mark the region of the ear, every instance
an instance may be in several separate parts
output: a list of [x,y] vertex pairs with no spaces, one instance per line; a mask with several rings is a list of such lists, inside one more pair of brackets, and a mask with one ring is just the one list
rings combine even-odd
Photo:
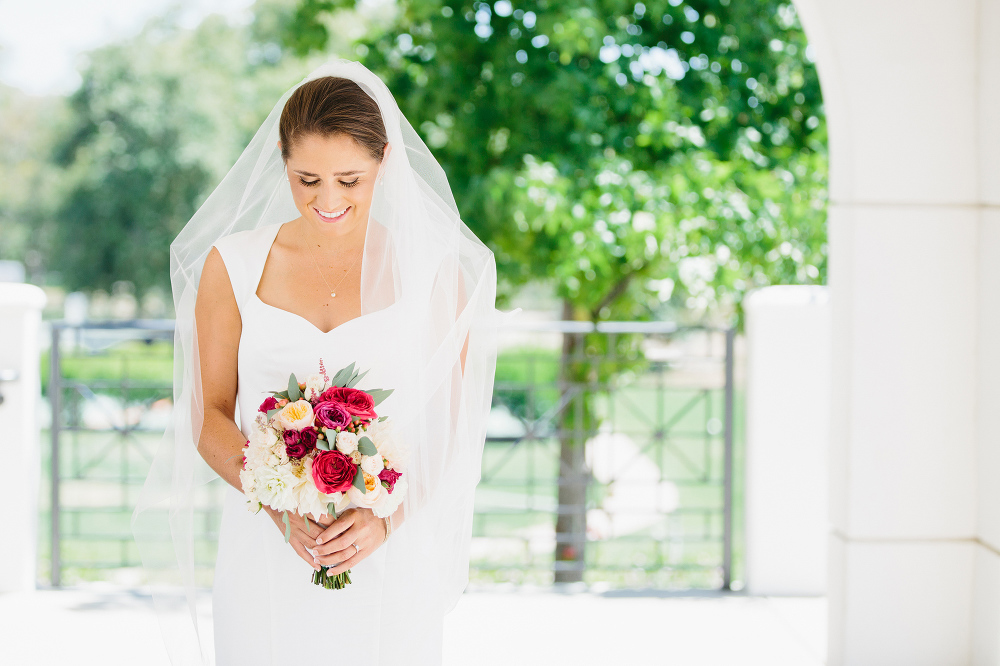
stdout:
[[277,142],[277,147],[280,153],[281,149],[281,142],[279,139]]
[[390,143],[386,142],[384,146],[383,158],[383,162],[389,155],[392,147]]

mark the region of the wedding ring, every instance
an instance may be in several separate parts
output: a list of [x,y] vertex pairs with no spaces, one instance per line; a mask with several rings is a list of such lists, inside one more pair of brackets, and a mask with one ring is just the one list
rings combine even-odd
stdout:
[[353,544],[352,544],[356,549],[356,553],[357,555],[360,551],[360,550],[357,544],[355,543]]

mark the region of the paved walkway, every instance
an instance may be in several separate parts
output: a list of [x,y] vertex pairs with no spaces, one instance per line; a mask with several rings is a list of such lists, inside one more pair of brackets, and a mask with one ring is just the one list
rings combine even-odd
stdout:
[[[825,649],[825,600],[821,598],[767,598],[738,596],[639,596],[609,593],[489,589],[470,589],[446,620],[444,666],[526,666],[599,665],[631,663],[688,666],[822,666]],[[0,595],[0,664],[7,666],[38,665],[169,666],[149,599],[137,591],[104,585],[93,585],[69,590]]]

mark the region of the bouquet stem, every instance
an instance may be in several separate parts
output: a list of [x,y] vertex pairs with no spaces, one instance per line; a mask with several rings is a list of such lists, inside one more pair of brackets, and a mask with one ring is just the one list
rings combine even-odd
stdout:
[[327,589],[343,589],[346,585],[352,583],[349,575],[350,570],[341,573],[332,577],[328,575],[329,568],[324,566],[319,571],[315,571],[312,577],[312,582],[316,585],[321,585]]

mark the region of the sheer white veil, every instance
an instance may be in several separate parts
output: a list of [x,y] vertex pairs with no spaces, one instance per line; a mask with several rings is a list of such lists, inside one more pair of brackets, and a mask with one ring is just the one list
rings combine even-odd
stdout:
[[[176,317],[172,424],[164,434],[132,517],[132,528],[173,665],[214,663],[210,621],[195,607],[199,592],[210,585],[215,556],[210,539],[195,538],[218,522],[222,494],[214,489],[223,483],[197,452],[203,414],[194,318],[194,306],[202,267],[213,243],[232,233],[298,218],[277,146],[279,118],[285,103],[297,86],[320,76],[351,78],[378,103],[392,149],[382,163],[380,180],[375,187],[362,263],[361,299],[363,315],[393,306],[392,322],[410,365],[401,371],[394,414],[397,431],[410,447],[409,488],[404,504],[405,520],[382,547],[387,549],[381,630],[403,642],[454,606],[467,582],[474,490],[478,482],[496,363],[496,270],[493,255],[462,222],[444,171],[403,115],[383,81],[359,63],[336,59],[319,67],[281,97],[236,163],[171,244],[171,277]],[[468,345],[463,369],[460,359],[464,345]]]

